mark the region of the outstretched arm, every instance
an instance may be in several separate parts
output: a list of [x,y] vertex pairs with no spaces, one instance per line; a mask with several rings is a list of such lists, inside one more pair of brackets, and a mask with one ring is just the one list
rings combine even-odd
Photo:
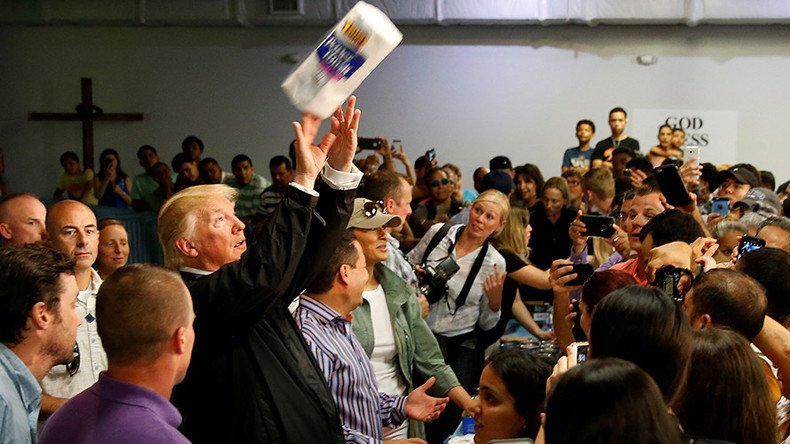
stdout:
[[[284,295],[296,295],[295,288],[301,289],[310,275],[307,270],[300,269],[305,250],[311,250],[311,256],[321,256],[321,254],[312,254],[312,250],[320,250],[309,240],[317,238],[322,231],[329,231],[339,239],[338,230],[321,229],[313,230],[314,224],[322,225],[315,211],[318,199],[313,188],[337,137],[334,133],[340,130],[340,122],[333,117],[332,128],[316,145],[315,141],[321,120],[309,114],[304,114],[301,121],[293,124],[296,137],[296,171],[293,186],[289,187],[284,198],[272,216],[264,223],[240,261],[226,265],[212,275],[188,284],[193,295],[197,295],[195,309],[197,314],[205,320],[200,324],[210,324],[220,323],[234,330],[242,328],[256,318],[274,302],[282,299]],[[341,212],[334,220],[348,216],[348,212]]]
[[404,412],[409,418],[425,422],[431,421],[439,417],[439,416],[446,406],[449,400],[447,397],[441,398],[432,397],[425,392],[435,383],[435,378],[431,377],[422,385],[411,392],[406,399],[404,407]]
[[[790,331],[782,325],[767,315],[764,321],[763,330],[754,338],[753,342],[772,362],[782,375],[790,375]],[[783,384],[782,389],[782,393],[785,397],[790,396],[790,384]]]

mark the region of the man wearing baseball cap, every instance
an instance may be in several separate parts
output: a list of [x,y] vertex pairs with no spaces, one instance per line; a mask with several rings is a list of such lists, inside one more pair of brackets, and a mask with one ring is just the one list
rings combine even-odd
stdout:
[[730,205],[744,198],[748,191],[759,186],[759,180],[758,176],[743,164],[738,164],[730,168],[719,173],[716,181],[720,184],[716,195],[719,197],[729,197]]
[[512,177],[516,174],[509,158],[505,156],[500,155],[493,158],[489,161],[489,169],[492,171],[499,170],[503,170],[509,173]]
[[743,198],[732,204],[732,209],[739,209],[742,215],[750,211],[756,212],[767,217],[777,215],[781,215],[781,203],[777,195],[772,191],[761,187],[757,187],[749,190]]

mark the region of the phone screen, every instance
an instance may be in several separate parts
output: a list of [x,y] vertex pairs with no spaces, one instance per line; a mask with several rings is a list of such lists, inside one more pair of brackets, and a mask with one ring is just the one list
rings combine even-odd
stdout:
[[759,249],[765,246],[765,240],[760,238],[744,235],[738,247],[738,254],[736,260],[740,260],[743,254],[747,252],[754,251]]
[[677,165],[669,164],[654,169],[655,176],[659,184],[659,188],[669,204],[676,207],[681,207],[686,206],[692,203],[678,170]]
[[577,365],[587,361],[588,357],[589,343],[587,342],[575,342],[570,345],[575,349],[576,353],[576,357]]

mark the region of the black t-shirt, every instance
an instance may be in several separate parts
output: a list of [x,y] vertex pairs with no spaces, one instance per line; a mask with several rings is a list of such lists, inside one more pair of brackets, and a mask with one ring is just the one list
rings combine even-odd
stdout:
[[628,148],[636,152],[640,150],[640,148],[638,140],[628,137],[614,144],[612,137],[609,137],[597,143],[592,155],[592,160],[600,160],[609,161],[611,157],[611,152],[616,148]]
[[554,260],[568,258],[572,244],[568,231],[570,225],[576,217],[577,209],[570,207],[563,208],[559,218],[555,224],[548,219],[545,209],[541,201],[530,210],[530,224],[533,230],[531,234],[529,245],[532,250],[530,257],[530,263],[542,270],[548,270]]
[[[556,224],[552,223],[546,215],[545,206],[540,202],[530,210],[530,224],[533,229],[530,240],[529,245],[532,250],[530,256],[530,263],[542,270],[548,270],[554,260],[568,258],[570,254],[572,243],[568,232],[570,224],[575,219],[578,210],[572,207],[564,207]],[[523,286],[522,299],[532,301],[540,301],[551,302],[553,298],[552,290],[540,290],[527,286]]]
[[[506,277],[503,287],[500,316],[500,318],[496,325],[490,330],[483,333],[483,340],[489,345],[501,337],[510,319],[512,319],[512,308],[516,295],[516,291],[519,287],[519,283],[509,277]],[[506,264],[506,271],[509,273],[519,270],[527,265],[523,259],[512,251],[507,249],[496,249],[504,257]]]

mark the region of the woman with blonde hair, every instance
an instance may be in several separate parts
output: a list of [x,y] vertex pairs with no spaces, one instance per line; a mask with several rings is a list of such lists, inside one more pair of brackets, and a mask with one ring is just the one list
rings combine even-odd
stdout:
[[95,265],[100,276],[104,281],[114,271],[126,265],[130,252],[128,234],[123,224],[120,220],[109,218],[98,220],[99,236],[99,242],[97,259]]
[[[549,272],[540,269],[528,263],[529,251],[528,245],[532,229],[529,224],[530,214],[527,208],[513,207],[509,213],[507,224],[501,233],[492,240],[493,244],[505,259],[507,275],[504,284],[500,286],[502,293],[502,312],[497,326],[486,334],[488,343],[493,343],[501,337],[505,330],[510,319],[514,318],[533,335],[541,339],[554,339],[554,334],[550,331],[542,331],[533,319],[522,299],[519,289],[519,284],[524,284],[540,289],[550,289]],[[494,291],[494,287],[489,290]]]
[[[416,247],[409,252],[408,259],[413,264],[428,267],[446,269],[451,262],[456,262],[458,271],[443,284],[433,279],[420,281],[429,290],[426,295],[430,304],[429,314],[426,321],[437,340],[447,363],[453,370],[462,386],[469,392],[473,392],[476,388],[483,365],[482,347],[478,347],[478,331],[486,332],[495,327],[500,317],[501,291],[488,293],[483,286],[487,278],[502,282],[505,268],[505,259],[489,242],[491,237],[501,232],[505,226],[510,208],[507,197],[499,191],[489,190],[480,194],[471,206],[468,224],[451,226],[444,224],[433,225]],[[451,433],[457,422],[460,410],[450,404],[441,419],[443,427],[435,432],[442,439]]]

